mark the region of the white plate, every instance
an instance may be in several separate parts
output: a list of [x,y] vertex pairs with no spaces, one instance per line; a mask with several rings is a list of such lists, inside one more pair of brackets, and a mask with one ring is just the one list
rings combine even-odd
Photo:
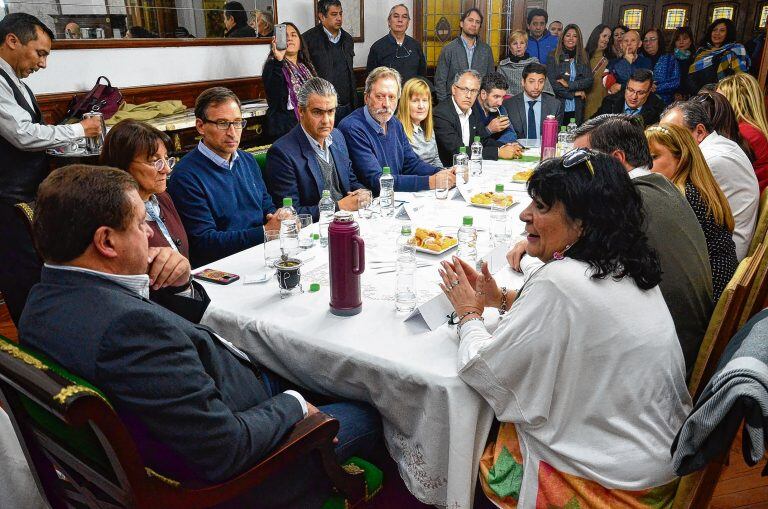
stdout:
[[420,252],[433,255],[439,255],[444,253],[458,246],[458,241],[457,243],[440,251],[435,251],[419,246],[415,246],[415,251]]

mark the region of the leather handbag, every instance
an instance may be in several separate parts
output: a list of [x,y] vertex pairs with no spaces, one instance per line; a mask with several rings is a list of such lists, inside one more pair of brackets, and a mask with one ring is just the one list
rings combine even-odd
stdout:
[[[110,118],[117,112],[120,105],[123,101],[123,96],[117,87],[113,87],[109,79],[104,76],[100,76],[97,80],[93,88],[85,95],[79,98],[74,96],[68,108],[64,123],[78,122],[84,113],[93,112],[100,112],[105,120]],[[102,83],[103,79],[107,84]]]

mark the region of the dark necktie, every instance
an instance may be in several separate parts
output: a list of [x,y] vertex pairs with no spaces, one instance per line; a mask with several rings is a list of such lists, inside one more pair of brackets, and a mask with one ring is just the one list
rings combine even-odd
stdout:
[[535,116],[534,107],[536,101],[532,101],[528,101],[529,106],[527,115],[528,119],[527,124],[528,124],[527,133],[527,139],[538,139],[537,130],[536,120]]

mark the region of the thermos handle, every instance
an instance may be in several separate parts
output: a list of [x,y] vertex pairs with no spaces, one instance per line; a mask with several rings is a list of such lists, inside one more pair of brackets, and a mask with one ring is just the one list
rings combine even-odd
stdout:
[[355,275],[359,275],[363,273],[365,268],[365,248],[364,241],[359,235],[353,235],[351,240],[356,246],[355,254],[357,255],[352,258],[357,263],[353,263],[352,272]]

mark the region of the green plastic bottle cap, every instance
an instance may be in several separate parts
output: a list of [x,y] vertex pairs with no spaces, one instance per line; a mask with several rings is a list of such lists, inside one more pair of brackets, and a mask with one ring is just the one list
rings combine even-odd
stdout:
[[565,132],[567,131],[567,127],[565,126],[561,126],[560,129],[561,132]]
[[504,184],[496,184],[495,188],[495,192],[499,193],[504,192]]
[[465,146],[461,146],[459,149],[459,153],[466,153],[466,148]]
[[283,207],[292,207],[292,198],[288,197],[284,198],[283,199]]
[[315,240],[319,240],[320,236],[318,233],[314,233],[313,235],[312,233],[312,239]]
[[472,226],[473,224],[473,217],[471,216],[464,216],[463,219],[463,225],[466,226]]
[[479,136],[474,136],[474,141],[477,142],[481,141],[481,137]]
[[309,288],[310,293],[318,292],[320,289],[320,284],[318,283],[311,283],[310,286],[310,290]]
[[382,168],[382,173],[385,175],[390,175],[391,173],[391,168],[386,166]]
[[323,198],[332,196],[331,195],[330,190],[323,190],[322,195]]
[[576,119],[575,118],[571,118],[570,121],[570,123],[576,123]]
[[401,235],[411,235],[411,226],[409,225],[403,225],[401,229]]

